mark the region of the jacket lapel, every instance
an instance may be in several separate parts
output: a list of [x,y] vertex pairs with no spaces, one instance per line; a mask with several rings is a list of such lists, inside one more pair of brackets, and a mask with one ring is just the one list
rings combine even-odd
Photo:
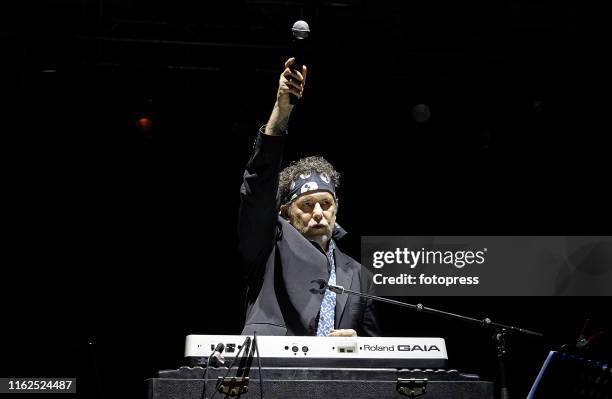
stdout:
[[[350,266],[351,259],[336,248],[335,252],[336,274],[336,284],[347,289],[352,289],[351,283],[354,271]],[[335,310],[336,314],[335,321],[335,328],[338,328],[345,309],[349,294],[337,294],[336,299],[336,306]]]
[[280,250],[282,269],[283,287],[291,304],[293,311],[297,313],[302,325],[308,330],[316,330],[316,320],[323,298],[323,294],[315,293],[309,291],[317,285],[310,282],[313,280],[322,279],[326,282],[329,278],[327,268],[327,257],[286,221],[280,218],[284,239],[278,242]]

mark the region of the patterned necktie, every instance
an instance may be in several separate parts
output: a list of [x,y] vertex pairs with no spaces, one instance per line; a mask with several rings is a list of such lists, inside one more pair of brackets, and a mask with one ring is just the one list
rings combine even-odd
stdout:
[[[321,304],[318,327],[316,336],[327,336],[334,327],[336,298],[336,293],[326,290]],[[329,241],[329,249],[327,253],[327,257],[329,264],[331,267],[330,275],[328,283],[332,285],[336,285],[336,274],[333,253],[335,247],[332,240]]]

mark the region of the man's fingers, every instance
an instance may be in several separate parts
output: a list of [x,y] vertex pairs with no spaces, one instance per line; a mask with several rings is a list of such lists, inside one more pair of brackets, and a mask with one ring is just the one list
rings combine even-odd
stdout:
[[295,57],[292,57],[288,59],[285,63],[285,68],[289,68],[295,61]]
[[302,74],[289,68],[287,68],[283,73],[282,75],[286,78],[289,79],[291,78],[301,82],[302,80],[303,82],[303,78]]
[[285,81],[282,81],[280,86],[282,90],[282,88],[286,88],[291,90],[295,90],[299,92],[303,91],[303,86],[298,83],[287,80],[283,80]]
[[283,94],[292,94],[300,98],[302,97],[301,91],[292,87],[289,87],[285,85],[280,88],[280,93]]
[[302,73],[298,71],[291,69],[291,70],[296,77],[301,81],[304,81],[304,77]]
[[298,83],[292,80],[286,80],[286,82],[285,82],[287,85],[297,89],[298,90],[303,90],[303,84]]
[[294,70],[290,68],[295,62],[295,58],[293,57],[288,59],[285,63],[285,69],[281,75],[280,81],[279,94],[284,95],[291,94],[299,98],[301,98],[303,94],[306,69],[305,65],[302,68],[302,72]]
[[302,69],[303,81],[305,81],[307,76],[307,66],[305,65],[303,65]]

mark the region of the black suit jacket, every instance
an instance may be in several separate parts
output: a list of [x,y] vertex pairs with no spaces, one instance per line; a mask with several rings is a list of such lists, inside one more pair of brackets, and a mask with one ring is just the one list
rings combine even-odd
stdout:
[[[303,236],[285,220],[278,216],[279,205],[277,197],[278,183],[285,137],[260,134],[255,143],[254,153],[247,165],[241,190],[241,202],[239,216],[239,248],[247,269],[247,312],[243,334],[278,335],[316,335],[317,318],[323,297],[311,280],[329,278],[327,258],[321,250]],[[337,295],[335,327],[342,329],[353,328],[362,336],[380,336],[373,301],[345,294]],[[336,247],[335,253],[336,283],[349,289],[368,293],[372,293],[371,273]],[[341,238],[342,234],[338,228],[334,232],[335,241]]]

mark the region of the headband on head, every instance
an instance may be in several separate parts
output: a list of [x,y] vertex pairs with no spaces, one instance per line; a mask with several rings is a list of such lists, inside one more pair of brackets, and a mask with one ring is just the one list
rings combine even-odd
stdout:
[[329,176],[324,172],[319,173],[313,170],[312,171],[298,176],[292,181],[288,193],[282,198],[282,204],[286,204],[292,201],[302,194],[312,191],[328,191],[336,198],[335,188]]

